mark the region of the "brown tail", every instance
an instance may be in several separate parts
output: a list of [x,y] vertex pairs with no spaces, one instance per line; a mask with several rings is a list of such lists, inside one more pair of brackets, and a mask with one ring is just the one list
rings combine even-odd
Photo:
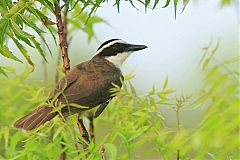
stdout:
[[44,105],[43,105],[34,110],[25,116],[18,120],[14,123],[14,127],[18,128],[22,128],[26,130],[32,130],[49,121],[57,115],[57,113],[55,112],[51,113],[51,112],[53,108],[46,104]]

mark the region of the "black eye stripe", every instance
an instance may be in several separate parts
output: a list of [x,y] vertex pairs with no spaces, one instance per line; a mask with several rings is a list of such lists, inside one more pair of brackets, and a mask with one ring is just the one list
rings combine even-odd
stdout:
[[116,43],[108,47],[103,49],[99,54],[101,56],[113,56],[118,54],[119,53],[125,52],[127,51],[127,47],[129,46],[128,44],[120,43]]

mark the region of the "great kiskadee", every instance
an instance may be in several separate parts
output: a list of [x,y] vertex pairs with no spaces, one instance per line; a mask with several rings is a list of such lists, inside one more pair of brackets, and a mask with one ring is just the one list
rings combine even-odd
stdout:
[[[109,102],[114,96],[110,91],[114,84],[120,87],[122,86],[122,82],[123,76],[120,69],[120,66],[132,52],[142,50],[148,47],[144,45],[137,45],[126,43],[125,41],[118,39],[112,39],[105,42],[98,48],[96,53],[94,57],[90,60],[79,64],[72,68],[67,75],[60,80],[55,87],[54,91],[50,95],[46,103],[37,108],[25,116],[15,122],[14,127],[18,128],[22,128],[26,130],[32,130],[49,121],[57,115],[61,114],[65,117],[72,115],[77,113],[82,114],[87,111],[94,109],[96,109],[95,116],[96,118],[102,112]],[[55,107],[64,106],[58,111],[54,111]],[[86,107],[78,107],[72,104],[82,105]]]

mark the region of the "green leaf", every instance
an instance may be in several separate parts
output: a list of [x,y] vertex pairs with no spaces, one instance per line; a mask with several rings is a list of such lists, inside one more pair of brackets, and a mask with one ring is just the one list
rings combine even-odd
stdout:
[[205,70],[208,65],[210,61],[210,59],[208,57],[203,63],[202,70]]
[[129,84],[131,91],[131,93],[134,95],[136,95],[136,91],[134,87],[130,81],[129,80]]
[[183,8],[181,13],[184,12],[185,9],[189,2],[189,0],[183,0]]
[[8,77],[6,73],[0,65],[0,74],[2,74],[6,77]]
[[150,0],[145,0],[145,12],[147,12],[147,8],[150,3]]
[[120,13],[120,0],[116,0],[115,6],[116,4],[117,6],[118,13]]
[[6,30],[9,24],[9,21],[6,19],[1,19],[0,22],[0,29],[1,27],[0,32],[0,46],[3,46],[4,38],[5,40],[4,36],[6,32]]
[[47,0],[36,0],[46,7],[53,13],[55,14],[54,9],[54,8],[51,2]]
[[0,48],[0,53],[4,56],[13,60],[20,62],[23,62],[15,56],[9,49],[7,46],[3,46],[1,47]]
[[155,90],[156,92],[155,87],[154,85],[153,85],[149,92],[150,96],[151,95],[155,94]]
[[133,7],[138,10],[138,9],[134,4],[132,0],[128,0]]
[[22,29],[12,20],[10,20],[10,24],[12,29],[14,32],[14,33],[23,38],[27,38],[26,39],[33,37],[33,36],[26,32],[22,31]]
[[216,45],[211,52],[211,55],[209,56],[213,57],[217,51],[219,47],[220,43],[220,39],[219,38]]
[[165,8],[169,6],[170,2],[170,0],[167,0],[165,4],[162,8]]
[[40,43],[35,40],[35,37],[34,37],[30,38],[30,39],[40,54],[44,59],[47,63],[47,60],[45,56],[45,54],[40,45]]
[[153,8],[154,10],[157,5],[159,1],[160,0],[155,0]]
[[108,156],[109,160],[116,160],[117,158],[117,147],[113,144],[109,143],[105,143],[107,144],[104,144],[104,146],[108,154]]
[[168,83],[168,77],[167,75],[162,88],[165,89],[167,87]]
[[28,18],[30,17],[27,17],[24,15],[19,14],[19,16],[23,21],[25,24],[32,28],[38,33],[44,33],[44,31],[43,31],[39,28],[37,27],[35,23],[31,22],[33,21]]
[[16,34],[15,35],[17,39],[22,41],[28,45],[33,48],[35,48],[31,43],[29,40],[29,39],[22,37]]
[[178,0],[174,0],[174,10],[175,20],[176,18],[177,6]]
[[163,94],[169,94],[175,92],[175,90],[171,89],[165,89],[160,92]]
[[13,37],[11,37],[14,43],[15,43],[17,47],[20,51],[27,61],[33,68],[34,71],[35,66],[27,52],[27,51],[22,44],[19,43],[18,40]]

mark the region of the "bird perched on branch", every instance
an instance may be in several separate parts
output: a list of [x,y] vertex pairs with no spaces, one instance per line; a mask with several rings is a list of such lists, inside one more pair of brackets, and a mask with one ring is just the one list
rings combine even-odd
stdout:
[[[90,60],[77,65],[71,69],[69,73],[58,82],[54,90],[51,94],[46,103],[40,106],[25,116],[21,118],[15,122],[14,127],[18,128],[22,128],[26,130],[32,130],[49,121],[53,118],[58,115],[62,115],[65,117],[75,114],[82,114],[87,111],[95,109],[95,117],[99,116],[105,108],[109,102],[114,96],[110,91],[114,86],[114,84],[120,87],[122,86],[122,81],[123,77],[120,68],[120,66],[132,52],[142,50],[148,47],[144,45],[137,45],[126,43],[125,41],[118,39],[112,39],[105,42],[98,48],[95,56]],[[84,107],[75,106],[77,105],[83,106]]]

